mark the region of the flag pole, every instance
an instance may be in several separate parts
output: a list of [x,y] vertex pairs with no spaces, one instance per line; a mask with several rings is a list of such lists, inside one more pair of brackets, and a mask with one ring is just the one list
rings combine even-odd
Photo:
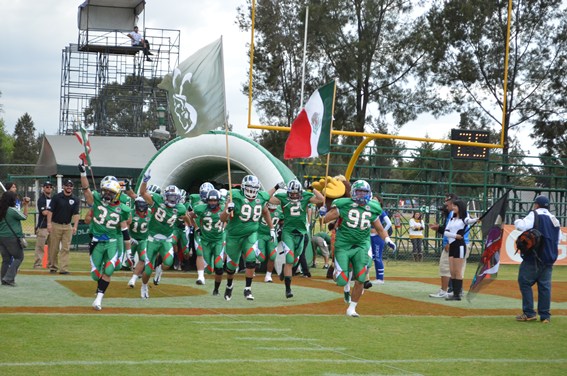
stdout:
[[330,147],[332,139],[332,133],[334,118],[334,113],[336,93],[337,79],[335,79],[334,82],[333,95],[331,115],[331,119],[329,137],[329,153],[327,153],[326,164],[325,175],[324,196],[324,200],[323,205],[326,206],[327,194],[327,189],[326,191],[328,181],[328,177],[330,161]]
[[[229,188],[228,190],[231,203],[232,201],[232,186],[231,173],[230,158],[229,139],[228,134],[229,130],[228,129],[228,116],[226,112],[226,89],[224,92],[224,99],[225,117],[224,121],[225,131],[226,155],[227,165],[227,170],[228,184]],[[224,51],[222,47],[223,45],[223,37],[221,34],[221,51],[220,55],[221,59],[221,64],[223,68],[222,72],[223,76],[223,83],[225,82],[224,77]]]
[[308,24],[309,6],[307,6],[306,9],[305,21],[304,40],[303,48],[302,69],[301,94],[300,97],[300,108],[302,108],[304,104],[303,102],[304,98],[304,88],[305,76],[306,48],[307,42]]

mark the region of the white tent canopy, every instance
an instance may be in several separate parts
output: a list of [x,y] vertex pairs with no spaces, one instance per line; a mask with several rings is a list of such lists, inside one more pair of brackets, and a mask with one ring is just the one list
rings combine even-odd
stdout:
[[123,31],[131,31],[137,23],[139,15],[144,11],[145,5],[145,0],[86,0],[78,7],[78,26],[79,30],[101,30],[112,31],[116,30]]

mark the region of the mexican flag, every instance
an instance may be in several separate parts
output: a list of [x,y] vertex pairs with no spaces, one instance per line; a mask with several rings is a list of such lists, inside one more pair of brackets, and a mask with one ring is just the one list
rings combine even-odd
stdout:
[[335,80],[320,88],[311,95],[305,106],[292,124],[290,134],[286,142],[284,153],[284,159],[301,158],[310,158],[328,154],[330,150],[330,139],[335,93]]

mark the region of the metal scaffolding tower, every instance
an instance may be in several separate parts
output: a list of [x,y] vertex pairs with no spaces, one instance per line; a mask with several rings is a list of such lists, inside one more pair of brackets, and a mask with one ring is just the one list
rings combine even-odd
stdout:
[[179,52],[180,30],[147,28],[144,37],[149,41],[152,53],[151,60],[147,62],[140,47],[132,47],[126,32],[117,31],[94,31],[80,32],[78,44],[71,44],[62,51],[62,66],[61,77],[59,134],[72,134],[83,123],[95,135],[147,136],[157,125],[156,109],[161,106],[168,109],[166,92],[156,87],[163,76],[173,70],[179,63]]

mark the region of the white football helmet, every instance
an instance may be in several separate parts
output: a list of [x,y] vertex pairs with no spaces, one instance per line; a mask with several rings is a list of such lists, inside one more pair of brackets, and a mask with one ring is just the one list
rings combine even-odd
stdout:
[[180,190],[174,185],[169,185],[163,190],[162,195],[165,201],[165,204],[169,207],[174,207],[180,202],[181,198]]
[[246,175],[243,179],[241,185],[241,189],[244,195],[247,199],[252,200],[256,198],[259,190],[260,190],[260,183],[257,177],[253,175]]
[[363,180],[357,180],[352,184],[351,189],[351,197],[353,201],[360,205],[365,205],[369,202],[372,197],[372,192],[369,183]]
[[199,191],[200,198],[202,202],[206,202],[208,192],[214,189],[214,187],[211,183],[207,182],[205,182],[200,186]]
[[288,183],[287,188],[287,193],[289,200],[295,202],[301,200],[302,196],[303,189],[301,183],[297,180],[292,180]]

